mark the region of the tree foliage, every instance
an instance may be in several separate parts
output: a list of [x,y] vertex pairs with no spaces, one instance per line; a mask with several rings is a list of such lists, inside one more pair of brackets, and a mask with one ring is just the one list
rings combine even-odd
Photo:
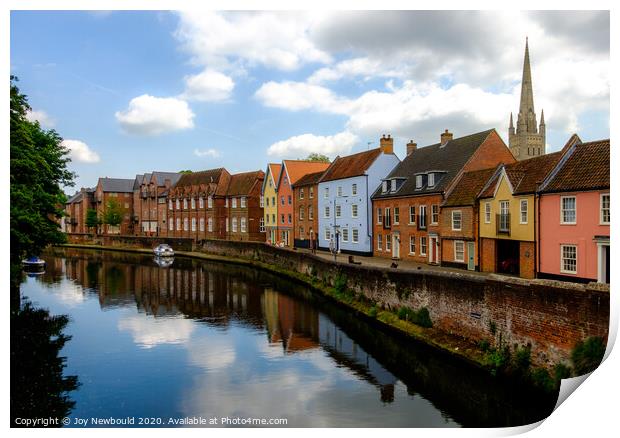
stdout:
[[95,228],[102,223],[101,222],[101,221],[97,214],[97,211],[94,209],[87,209],[85,221],[85,224],[87,228]]
[[329,162],[329,157],[325,155],[317,153],[311,153],[307,156],[306,160],[310,161],[323,162]]
[[31,122],[25,117],[30,109],[26,95],[22,94],[16,84],[17,78],[11,75],[10,82],[10,215],[11,261],[18,260],[25,256],[36,255],[49,244],[62,242],[66,239],[60,228],[59,221],[63,214],[63,209],[66,198],[61,186],[73,186],[74,173],[66,169],[69,162],[67,149],[61,144],[62,138],[55,130],[43,130],[38,122]]
[[110,199],[106,205],[106,209],[103,216],[103,223],[104,223],[110,226],[119,226],[121,223],[125,212],[121,205],[118,201],[114,199]]

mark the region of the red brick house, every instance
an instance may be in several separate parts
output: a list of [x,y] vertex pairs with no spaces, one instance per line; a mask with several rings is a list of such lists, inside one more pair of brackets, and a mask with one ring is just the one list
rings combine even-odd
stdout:
[[442,229],[448,225],[441,223],[441,205],[445,199],[445,194],[455,179],[459,179],[464,172],[492,168],[503,162],[513,163],[514,158],[496,130],[492,129],[455,139],[448,130],[441,134],[439,143],[421,148],[411,141],[407,146],[407,156],[383,181],[372,197],[373,205],[373,255],[386,258],[403,259],[432,264],[438,264],[442,261],[441,250]]
[[86,225],[86,220],[87,210],[95,208],[94,197],[94,188],[81,188],[80,191],[69,197],[65,204],[65,216],[62,220],[62,228],[65,233],[83,233],[94,232],[94,229],[89,229]]
[[134,184],[134,229],[137,234],[148,236],[166,236],[168,232],[167,219],[167,195],[169,190],[177,183],[181,176],[180,173],[156,171],[142,175],[137,175]]
[[255,171],[236,174],[231,176],[226,191],[226,197],[225,202],[227,218],[225,224],[225,238],[228,240],[265,242],[265,230],[261,192],[265,175],[264,170]]
[[202,171],[182,174],[175,186],[168,190],[167,199],[167,237],[190,237],[197,240],[206,239],[226,239],[226,219],[227,215],[226,200],[226,192],[231,176],[225,168],[218,168]]
[[316,249],[318,245],[318,188],[318,182],[325,171],[317,171],[319,172],[309,173],[302,177],[295,183],[293,188],[294,194],[294,220],[295,224],[294,235],[294,246],[300,248],[307,248]]
[[116,202],[123,211],[121,224],[118,226],[112,226],[104,224],[100,226],[100,232],[104,234],[119,234],[126,235],[133,234],[134,230],[134,225],[132,221],[133,211],[133,193],[134,179],[109,178],[99,178],[94,194],[95,207],[97,211],[98,217],[103,219],[108,208],[112,202]]

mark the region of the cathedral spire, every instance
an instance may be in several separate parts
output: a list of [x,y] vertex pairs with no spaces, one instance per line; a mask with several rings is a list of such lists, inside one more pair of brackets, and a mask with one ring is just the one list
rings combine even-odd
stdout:
[[532,80],[531,75],[530,59],[529,52],[528,39],[526,36],[526,43],[523,67],[522,82],[520,106],[519,111],[519,116],[524,118],[523,121],[526,122],[528,128],[528,132],[531,132],[531,128],[536,129],[535,112],[534,108]]

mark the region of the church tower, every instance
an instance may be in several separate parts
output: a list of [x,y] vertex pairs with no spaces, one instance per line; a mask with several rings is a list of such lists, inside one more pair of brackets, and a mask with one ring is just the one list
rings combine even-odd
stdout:
[[509,130],[509,147],[514,157],[518,160],[522,160],[545,154],[546,140],[546,129],[544,119],[544,111],[541,112],[540,124],[538,126],[536,115],[534,108],[533,91],[530,64],[528,41],[526,37],[525,55],[524,59],[520,102],[520,106],[516,124],[516,131],[513,121],[513,114],[510,115]]

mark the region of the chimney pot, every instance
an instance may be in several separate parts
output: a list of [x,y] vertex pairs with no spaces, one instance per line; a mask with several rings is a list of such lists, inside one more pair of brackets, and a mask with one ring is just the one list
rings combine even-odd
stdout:
[[417,143],[413,142],[413,140],[410,140],[408,144],[407,142],[406,148],[406,152],[407,156],[409,155],[417,149]]
[[380,140],[380,147],[381,151],[385,154],[393,154],[393,138],[389,135],[386,136],[384,133],[382,137]]
[[453,139],[453,134],[448,131],[450,130],[446,129],[445,128],[445,132],[441,134],[440,138],[441,142],[442,147],[443,146]]

